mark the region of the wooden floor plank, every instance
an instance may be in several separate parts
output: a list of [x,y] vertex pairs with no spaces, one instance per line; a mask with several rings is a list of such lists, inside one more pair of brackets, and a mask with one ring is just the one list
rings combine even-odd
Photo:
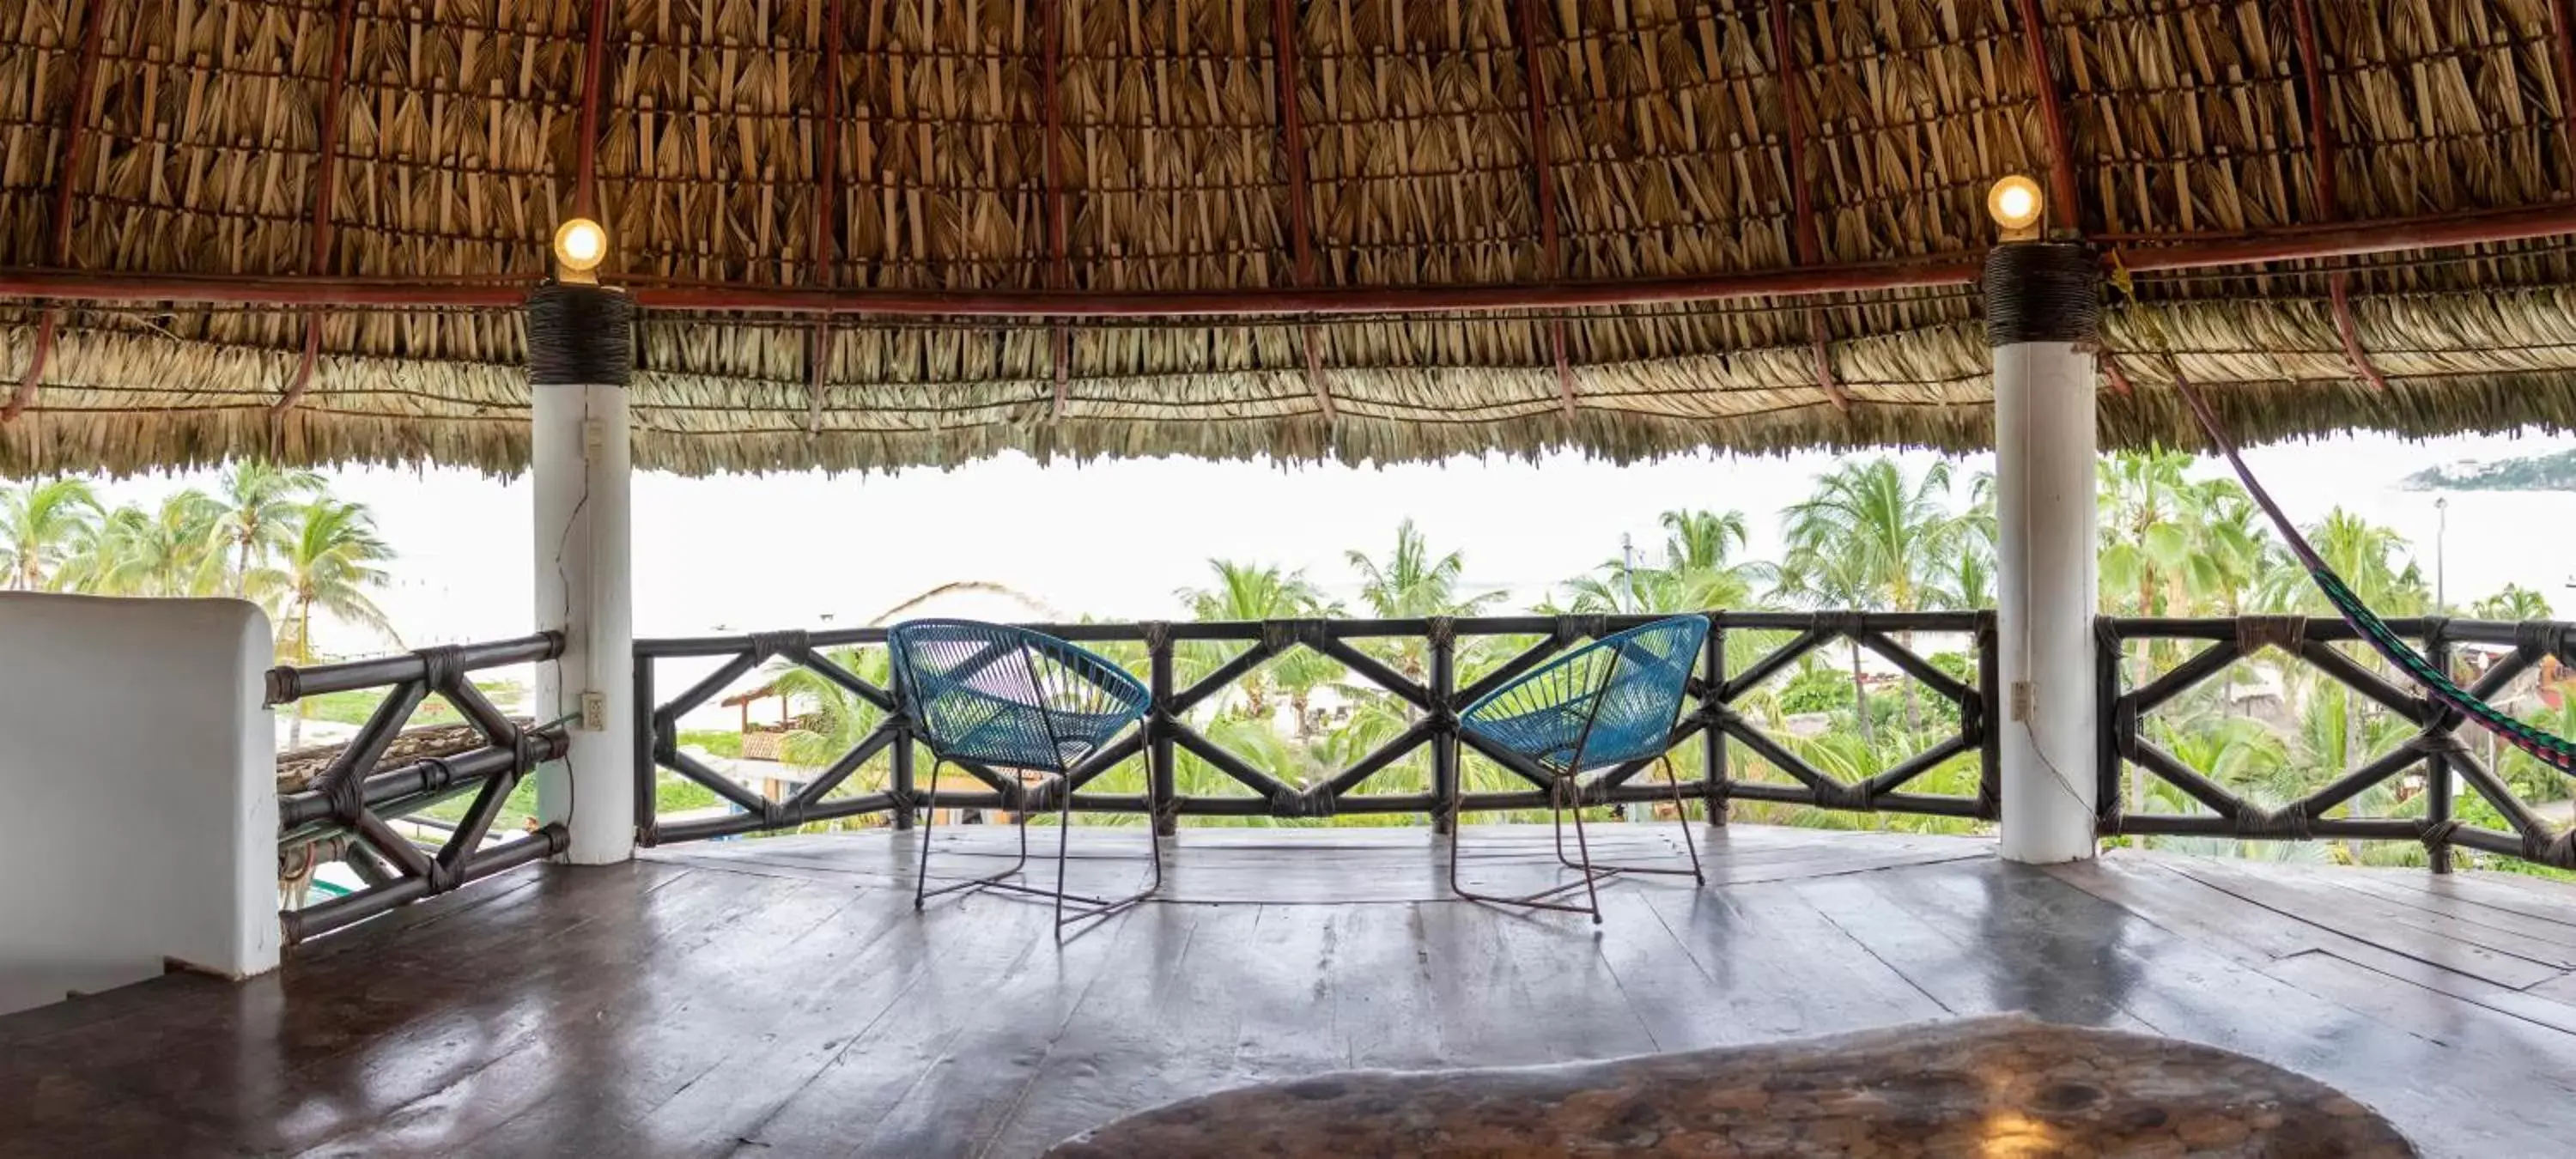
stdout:
[[[882,832],[704,843],[616,869],[533,867],[304,947],[284,973],[240,985],[175,977],[0,1021],[0,1152],[264,1153],[1020,1156],[1123,1110],[1238,1083],[1352,1066],[1511,1065],[1695,1048],[2006,1010],[2169,1034],[2242,1050],[2330,1081],[2388,1113],[2433,1155],[2550,1154],[2576,1126],[2576,974],[2502,948],[2543,955],[2576,889],[2270,867],[2182,865],[2129,854],[2047,872],[1994,861],[1987,841],[1733,826],[1699,830],[1713,884],[1650,878],[1606,884],[1603,924],[1451,901],[1442,844],[1419,830],[1194,830],[1169,845],[1176,881],[1241,903],[1146,905],[1058,948],[1045,907],[988,895],[909,905],[913,838]],[[1471,872],[1499,881],[1561,881],[1546,827],[1477,827],[1468,832]],[[1075,830],[1077,882],[1141,881],[1141,828]],[[936,875],[994,867],[1016,835],[1000,826],[944,830]],[[1589,826],[1604,858],[1680,859],[1671,825]]]
[[2438,917],[2288,876],[2272,876],[2220,864],[2214,859],[2173,858],[2162,862],[2174,871],[2272,910],[2289,920],[2308,923],[2360,941],[2516,990],[2552,977],[2567,967],[2524,956],[2523,950],[2556,958],[2556,953],[2499,932],[2442,923]]
[[[1990,861],[1876,876],[1830,879],[1800,884],[1796,892],[1871,956],[1955,1015],[2024,1012],[2048,1021],[2146,1031],[2155,1029],[2122,1004],[2120,991],[2096,985],[2095,968],[2106,944],[2121,934],[2116,922],[2075,925],[2002,956],[1993,951],[1998,939],[2018,937],[2023,919],[1998,913],[1995,879],[2001,867]],[[1926,888],[1933,881],[1968,882],[1975,892]]]
[[[2477,1060],[2204,950],[2164,935],[2143,919],[2060,883],[2039,870],[1997,863],[1979,870],[1908,874],[1891,892],[1906,903],[1951,911],[1971,927],[1986,922],[2018,952],[1997,956],[1996,969],[2033,988],[2061,989],[2115,1003],[2165,1034],[2234,1050],[2319,1078],[2406,1125],[2410,1137],[2429,1155],[2514,1155],[2552,1153],[2567,1116],[2545,1082],[2477,1067]],[[2479,1107],[2470,1114],[2454,1113],[2452,1107]]]

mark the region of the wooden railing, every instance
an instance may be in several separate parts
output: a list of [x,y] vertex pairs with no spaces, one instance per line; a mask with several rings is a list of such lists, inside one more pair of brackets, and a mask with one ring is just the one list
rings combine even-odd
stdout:
[[[1094,647],[1138,672],[1154,702],[1143,725],[1072,772],[1072,810],[1145,815],[1168,834],[1182,817],[1326,818],[1353,814],[1419,814],[1444,831],[1462,814],[1548,808],[1547,783],[1519,761],[1485,749],[1456,723],[1463,707],[1579,642],[1650,621],[1652,616],[1527,616],[1393,620],[1325,620],[1039,625],[1040,630]],[[1721,821],[1733,800],[1993,820],[2000,786],[1987,728],[1995,678],[1991,613],[1720,613],[1713,614],[1715,627],[1666,752],[1696,751],[1697,775],[1678,786]],[[883,670],[883,628],[638,641],[636,673],[639,720],[636,761],[639,839],[654,844],[796,827],[825,820],[881,813],[903,828],[926,803],[921,758],[891,689],[855,669]],[[1737,708],[1748,694],[1786,672],[1806,653],[1840,639],[1876,654],[1956,712],[1956,728],[1912,757],[1871,776],[1839,778],[1817,767]],[[1190,719],[1254,673],[1301,650],[1315,654],[1402,707],[1404,722],[1392,737],[1337,769],[1296,780],[1226,747]],[[879,717],[793,793],[773,796],[724,775],[679,746],[680,721],[762,667],[803,669]],[[937,794],[940,807],[1028,811],[1052,806],[1038,788],[1005,771],[957,762],[976,787]],[[1663,762],[1647,759],[1606,771],[1586,781],[1582,805],[1672,801],[1675,785],[1639,780]],[[1914,632],[1970,637],[1978,657],[1971,679],[1958,679],[1899,642]],[[662,815],[655,802],[665,769],[731,807]],[[1974,753],[1978,770],[1973,796],[1909,791],[1924,774]],[[670,701],[655,700],[661,663],[709,659],[721,661]],[[1427,785],[1395,791],[1367,791],[1373,781],[1421,749],[1431,756]],[[1181,783],[1182,752],[1213,771],[1224,793]],[[882,783],[864,792],[843,790],[881,754],[887,757]],[[1735,776],[1729,753],[1738,745],[1776,777]],[[1142,767],[1136,791],[1110,792],[1102,779],[1123,767]],[[1469,757],[1484,758],[1483,777],[1461,775]],[[1750,661],[1730,674],[1731,651]]]
[[[289,942],[334,930],[507,869],[563,852],[568,838],[563,824],[547,824],[522,837],[487,845],[485,841],[509,794],[536,766],[564,755],[567,740],[561,724],[523,726],[497,708],[470,679],[473,672],[555,659],[564,648],[561,637],[552,633],[492,643],[427,649],[388,657],[302,668],[280,667],[268,673],[266,704],[275,709],[308,697],[375,688],[388,690],[367,721],[308,787],[279,795],[281,864],[343,862],[365,886],[356,891],[281,913]],[[484,742],[470,751],[379,768],[415,713],[434,695],[449,702]],[[473,802],[434,850],[425,850],[388,823],[470,792]]]
[[[2465,742],[2480,730],[2461,730],[2461,715],[2377,673],[2371,663],[2335,645],[2359,639],[2340,619],[2262,616],[2189,620],[2104,617],[2098,621],[2098,830],[2103,834],[2202,836],[2250,840],[2336,839],[2422,843],[2436,872],[2447,872],[2455,845],[2563,868],[2576,868],[2576,834],[2550,824]],[[2407,737],[2362,761],[2350,752],[2346,772],[2289,800],[2263,803],[2228,785],[2215,769],[2196,768],[2149,735],[2153,714],[2266,648],[2276,650],[2412,726]],[[2506,650],[2466,685],[2480,699],[2492,699],[2545,658],[2575,664],[2576,625],[2550,621],[2509,622],[2421,618],[2389,621],[2393,631],[2419,644],[2428,658],[2458,679],[2459,646],[2483,644]],[[2156,641],[2189,642],[2197,649],[2137,687],[2127,687],[2132,644]],[[2127,811],[2130,770],[2154,783],[2172,786],[2189,807],[2184,811]],[[2464,818],[2454,783],[2466,785],[2503,822],[2503,829]],[[2385,787],[2402,809],[2359,810],[2367,793]]]

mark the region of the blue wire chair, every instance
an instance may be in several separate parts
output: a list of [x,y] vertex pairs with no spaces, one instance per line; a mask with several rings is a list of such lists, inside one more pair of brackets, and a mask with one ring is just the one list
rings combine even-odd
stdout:
[[[1472,893],[1458,882],[1458,836],[1451,838],[1450,875],[1453,892],[1469,900],[1590,914],[1599,925],[1597,882],[1620,873],[1685,874],[1705,883],[1679,785],[1666,755],[1674,726],[1711,625],[1706,616],[1690,615],[1664,619],[1598,639],[1488,694],[1469,705],[1460,718],[1461,737],[1483,753],[1548,786],[1558,861],[1581,875],[1578,880],[1517,898]],[[1583,774],[1645,760],[1663,760],[1691,868],[1595,866],[1590,859],[1579,801]],[[1572,806],[1579,861],[1566,856],[1563,817]],[[1578,887],[1586,892],[1587,905],[1553,899]]]
[[[916,911],[930,898],[953,892],[997,889],[1053,899],[1059,939],[1067,923],[1106,917],[1153,896],[1163,880],[1159,848],[1147,828],[1154,872],[1151,886],[1119,900],[1067,894],[1065,880],[1074,771],[1150,710],[1151,693],[1118,665],[1066,641],[1022,628],[960,620],[918,620],[899,624],[888,634],[896,694],[917,735],[935,755],[916,882]],[[927,888],[931,825],[935,823],[940,771],[946,763],[1045,774],[1033,791],[1022,781],[1024,797],[1018,814],[1020,857],[1010,869],[931,890]],[[1028,854],[1027,817],[1031,809],[1043,809],[1051,795],[1059,811],[1059,856],[1054,890],[1006,880],[1024,874]],[[1068,900],[1081,908],[1072,918],[1064,916]]]

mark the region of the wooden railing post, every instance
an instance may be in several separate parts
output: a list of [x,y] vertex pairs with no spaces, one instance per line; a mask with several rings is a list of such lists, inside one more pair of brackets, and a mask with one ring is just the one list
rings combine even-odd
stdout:
[[917,815],[915,804],[916,791],[915,744],[911,723],[906,718],[897,727],[891,760],[893,793],[896,802],[891,820],[896,831],[909,831],[914,827]]
[[645,846],[655,845],[658,829],[658,764],[655,757],[656,731],[654,660],[639,655],[634,662],[634,766],[636,781],[634,808],[637,845]]
[[[2453,774],[2444,748],[2438,745],[2428,749],[2424,762],[2427,798],[2427,849],[2430,868],[2434,874],[2449,874],[2452,870],[2452,849],[2449,837],[2454,816]],[[2436,670],[2447,677],[2452,675],[2453,650],[2448,635],[2448,619],[2438,618],[2428,622],[2425,633],[2426,655]],[[2448,715],[2448,710],[2436,705],[2434,711],[2436,720]]]
[[1453,618],[1441,617],[1430,620],[1427,632],[1430,695],[1434,701],[1431,709],[1437,730],[1432,739],[1432,823],[1435,834],[1454,834],[1457,813],[1459,781],[1459,744],[1456,731],[1455,674],[1456,627]]
[[1977,685],[1981,702],[1978,748],[1980,761],[1978,804],[1980,819],[1999,822],[2001,801],[2001,755],[1999,722],[2006,707],[2002,703],[1999,655],[1999,636],[1996,615],[1990,610],[1978,613],[1974,642],[1977,658]]
[[[2102,616],[2095,620],[2096,686],[2096,836],[2111,836],[2120,832],[2125,803],[2124,778],[2127,752],[2120,729],[2123,640],[2115,617]],[[2001,719],[2010,720],[2011,705],[2003,706]]]
[[1175,836],[1177,825],[1175,806],[1177,798],[1175,738],[1170,726],[1174,693],[1174,651],[1168,624],[1154,623],[1145,626],[1150,652],[1150,690],[1153,706],[1146,719],[1149,780],[1147,801],[1154,831],[1158,837]]
[[[1712,723],[1701,732],[1704,761],[1704,793],[1707,824],[1720,828],[1728,823],[1728,755],[1725,734]],[[1706,641],[1702,662],[1703,678],[1706,688],[1705,706],[1719,708],[1727,677],[1726,630],[1721,624],[1713,624]]]

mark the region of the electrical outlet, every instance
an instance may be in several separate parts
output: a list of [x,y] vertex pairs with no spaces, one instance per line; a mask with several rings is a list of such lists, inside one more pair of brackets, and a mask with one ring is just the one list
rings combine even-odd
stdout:
[[2012,685],[2010,714],[2013,721],[2027,722],[2035,720],[2036,715],[2037,685],[2030,681],[2017,681]]
[[607,728],[606,715],[607,708],[604,693],[586,690],[581,697],[581,730],[594,732],[603,731]]

